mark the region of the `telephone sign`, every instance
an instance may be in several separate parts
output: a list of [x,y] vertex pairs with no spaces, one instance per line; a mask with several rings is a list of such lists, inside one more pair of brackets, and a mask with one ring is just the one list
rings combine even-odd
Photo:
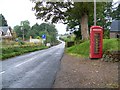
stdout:
[[92,26],[90,29],[90,58],[102,58],[102,51],[103,37],[103,28],[99,26]]
[[44,33],[42,36],[42,39],[46,39],[46,35]]

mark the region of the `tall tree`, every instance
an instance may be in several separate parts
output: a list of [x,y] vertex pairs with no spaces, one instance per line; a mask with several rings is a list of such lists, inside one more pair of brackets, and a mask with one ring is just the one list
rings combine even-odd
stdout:
[[24,36],[24,38],[27,39],[29,38],[28,33],[29,32],[31,28],[30,27],[30,22],[27,20],[23,21],[22,22],[21,20],[20,25],[18,25],[14,26],[14,31],[16,32],[17,36],[23,38],[23,34]]
[[13,29],[16,34],[17,37],[21,37],[22,39],[22,35],[21,26],[17,25],[13,27],[15,28]]
[[7,21],[3,15],[1,13],[0,15],[0,26],[8,26]]
[[27,37],[32,36],[33,38],[37,38],[35,37],[39,36],[40,27],[38,23],[37,23],[33,25],[27,34]]
[[56,42],[56,38],[58,33],[57,32],[57,28],[56,30],[55,25],[48,23],[43,23],[40,25],[40,29],[41,29],[39,33],[40,37],[41,36],[44,34],[46,34],[47,38],[47,42],[53,43]]
[[[36,4],[33,10],[37,11],[36,12],[36,15],[38,19],[42,19],[46,21],[48,20],[52,20],[52,23],[56,23],[60,21],[65,22],[63,23],[67,23],[67,21],[71,20],[75,21],[77,20],[81,27],[82,40],[83,39],[87,39],[89,38],[88,27],[88,20],[89,14],[90,16],[93,12],[94,4],[91,2],[71,2],[71,0],[66,0],[69,2],[44,2],[46,0],[43,0],[43,2],[38,2],[37,1],[35,2]],[[99,13],[101,12],[101,8],[100,7],[104,6],[103,3],[97,3],[97,6],[100,8],[97,8]]]
[[117,8],[115,8],[117,9],[113,11],[113,19],[118,20],[120,20],[120,3]]
[[[55,27],[55,25],[48,23],[44,23],[40,24],[40,25],[36,23],[37,24],[34,24],[31,28],[29,25],[29,21],[21,21],[21,25],[17,25],[14,27],[14,31],[15,31],[18,37],[23,38],[23,29],[24,31],[25,39],[29,39],[30,36],[34,37],[32,38],[42,37],[43,34],[45,34],[47,38],[47,39],[46,43],[47,42],[53,43],[56,42],[57,31]],[[21,28],[22,26],[22,30]]]
[[20,22],[22,33],[23,33],[25,38],[28,39],[29,37],[27,35],[30,29],[30,22],[27,20],[23,21]]

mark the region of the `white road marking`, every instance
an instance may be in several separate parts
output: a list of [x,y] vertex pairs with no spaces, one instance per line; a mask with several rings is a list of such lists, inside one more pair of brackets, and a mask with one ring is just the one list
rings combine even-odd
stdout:
[[[19,64],[14,67],[18,67],[28,62],[33,60],[39,56],[41,55],[35,55],[35,56],[26,61]],[[44,54],[47,53],[46,51]]]
[[14,67],[18,67],[34,59],[38,57],[37,56],[35,57],[34,57],[28,60],[17,65]]
[[[37,55],[32,58],[26,61],[16,65],[15,67],[18,67],[28,62],[33,60],[39,56],[40,55]],[[48,53],[49,52],[44,52],[44,54]],[[57,54],[61,54],[59,53],[54,53]]]
[[60,53],[54,53],[57,54],[62,54]]
[[6,71],[2,71],[1,73],[0,71],[0,74],[6,73],[4,72]]

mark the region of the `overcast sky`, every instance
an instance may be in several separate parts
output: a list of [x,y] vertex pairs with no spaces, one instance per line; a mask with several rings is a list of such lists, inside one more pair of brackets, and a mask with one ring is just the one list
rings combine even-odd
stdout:
[[[34,14],[35,12],[31,10],[32,8],[33,6],[34,8],[34,3],[30,2],[30,0],[0,0],[0,14],[2,13],[7,21],[8,25],[12,27],[12,28],[17,25],[20,25],[20,21],[28,20],[29,21],[31,26],[35,24],[37,22],[39,24],[43,23],[43,21],[39,20],[37,20],[35,15]],[[61,23],[60,23],[56,25],[56,27],[58,31],[59,34],[64,34],[66,31],[66,26]]]
[[[28,20],[29,21],[31,26],[35,24],[37,22],[39,24],[40,24],[44,21],[38,20],[37,20],[34,14],[35,12],[31,10],[34,5],[31,1],[30,3],[30,0],[0,0],[0,14],[2,13],[7,21],[8,25],[12,27],[12,28],[17,25],[20,25],[20,21]],[[64,34],[66,31],[66,25],[64,25],[60,23],[56,25],[56,27],[58,31],[59,34]],[[119,0],[114,0],[115,2]]]

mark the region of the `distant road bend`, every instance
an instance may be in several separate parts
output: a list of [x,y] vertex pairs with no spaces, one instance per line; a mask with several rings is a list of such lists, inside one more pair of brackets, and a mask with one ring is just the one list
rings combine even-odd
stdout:
[[51,88],[55,79],[56,73],[58,70],[60,65],[60,61],[63,55],[64,51],[65,44],[63,41],[62,43],[56,46],[51,47],[51,48],[34,52],[19,56],[9,59],[3,61],[0,61],[1,62],[2,62],[2,71],[0,71],[0,78],[2,75],[2,88]]

